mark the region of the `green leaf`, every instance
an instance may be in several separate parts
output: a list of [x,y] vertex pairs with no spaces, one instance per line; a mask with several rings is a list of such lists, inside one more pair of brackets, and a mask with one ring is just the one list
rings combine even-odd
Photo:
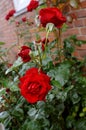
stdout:
[[53,80],[55,78],[56,68],[52,69],[47,73]]
[[22,57],[18,57],[18,59],[14,62],[13,66],[8,69],[6,69],[8,70],[4,73],[7,74],[12,71],[15,70],[16,70],[16,68],[23,64],[23,62],[21,58]]
[[73,84],[72,86],[68,86],[70,87],[64,89],[64,91],[58,91],[57,96],[56,94],[57,99],[62,100],[64,102],[67,98],[68,92],[73,88]]
[[75,126],[77,130],[86,130],[86,117],[78,121],[77,122]]
[[10,89],[12,92],[16,92],[20,90],[19,89],[17,83],[12,82],[10,85]]
[[60,65],[57,70],[55,76],[55,80],[59,82],[61,85],[62,86],[68,81],[70,74],[70,65],[65,63],[64,63]]
[[52,61],[52,58],[47,55],[44,57],[43,56],[42,62],[43,66],[45,66],[50,62]]
[[17,102],[18,105],[21,106],[22,106],[25,101],[25,100],[21,95]]
[[73,41],[75,45],[78,45],[79,46],[83,44],[86,44],[86,40],[78,40],[77,36],[75,35],[73,35],[68,38]]
[[18,106],[16,106],[16,109],[15,107],[12,113],[13,116],[18,117],[19,117],[19,118],[24,116],[24,114],[23,109],[22,109]]
[[38,50],[34,50],[36,51],[32,51],[30,55],[33,57],[35,57],[39,55]]
[[37,107],[40,108],[44,108],[45,106],[45,102],[43,101],[38,101],[37,103]]
[[6,91],[6,89],[5,88],[1,88],[0,91],[0,96],[4,95]]
[[59,123],[57,122],[58,123],[54,123],[52,124],[50,129],[48,130],[62,130],[62,129]]
[[43,125],[42,125],[44,129],[45,130],[50,130],[46,127],[51,125],[50,124],[50,123],[48,119],[44,118],[43,123]]
[[0,45],[4,45],[5,43],[0,41]]
[[6,111],[2,111],[4,112],[0,112],[0,121],[1,121],[9,116],[8,112]]
[[51,83],[52,85],[59,88],[60,90],[62,88],[61,84],[57,81],[56,80],[52,80]]
[[65,40],[64,44],[64,48],[66,52],[70,53],[70,54],[74,52],[75,48],[72,44],[71,41],[67,40]]
[[[77,89],[77,91],[80,95],[84,96],[82,95],[86,95],[86,84],[85,84],[81,87],[80,85]],[[85,81],[86,81],[86,80],[85,79]]]
[[7,127],[11,121],[12,117],[10,116],[8,116],[4,121],[3,123],[5,127]]
[[74,118],[73,117],[69,115],[66,120],[67,129],[68,128],[72,128],[74,122]]
[[29,121],[30,120],[26,119],[23,124],[23,126],[22,124],[19,130],[29,130],[28,127],[28,123]]
[[22,66],[20,70],[19,69],[19,74],[22,75],[24,75],[26,71],[27,70],[35,66],[35,63],[31,62],[27,62],[29,63],[22,64]]
[[64,23],[62,27],[62,32],[64,32],[68,29],[68,25]]
[[81,98],[80,97],[77,93],[78,92],[72,92],[71,95],[71,99],[74,105],[75,104],[79,102]]
[[17,92],[19,90],[17,81],[15,82],[9,81],[11,80],[5,79],[7,80],[3,80],[3,84],[5,88],[2,89],[2,93],[3,91],[4,93],[6,88],[11,88],[9,89],[13,92]]
[[[48,96],[48,100],[51,102],[54,98],[54,94],[49,94]],[[56,89],[55,92],[56,94]]]
[[76,45],[81,46],[82,44],[86,44],[86,41],[84,40],[77,40]]
[[61,114],[64,110],[65,106],[64,107],[64,103],[62,103],[58,105],[57,108],[59,112],[60,116]]
[[12,67],[15,68],[21,65],[23,62],[21,58],[22,57],[18,57],[18,58],[14,63]]
[[49,45],[48,46],[49,51],[50,49],[54,48],[57,41],[57,39],[56,39],[52,41],[51,41]]
[[[52,79],[56,80],[54,81],[55,85],[58,84],[59,86],[59,87],[64,85],[68,80],[70,75],[70,63],[65,62],[63,63],[62,64],[58,66],[58,68],[51,69],[47,74],[51,77],[52,77]],[[57,80],[58,83],[56,83]]]
[[24,130],[41,130],[40,126],[37,121],[31,120],[33,121],[29,121],[22,125],[26,125],[26,129]]
[[35,116],[37,112],[36,108],[31,108],[27,113],[30,117],[34,117]]

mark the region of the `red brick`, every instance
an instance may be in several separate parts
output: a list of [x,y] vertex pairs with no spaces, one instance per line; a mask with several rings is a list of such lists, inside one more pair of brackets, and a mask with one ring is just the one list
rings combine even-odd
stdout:
[[86,57],[86,50],[82,50],[78,51],[81,58],[82,57]]
[[81,30],[81,34],[86,36],[86,27],[84,27],[79,30]]
[[86,56],[86,50],[82,51],[84,50],[76,50],[73,54],[73,56],[77,57],[80,61],[81,60],[84,59],[82,58]]
[[73,56],[78,57],[80,57],[78,50],[76,50],[73,54]]
[[81,45],[79,48],[77,45],[77,49],[80,50],[86,50],[86,44]]
[[83,18],[84,26],[86,26],[86,17],[84,20]]
[[[79,47],[76,48],[79,50],[86,50],[86,44],[83,44]],[[79,40],[83,40],[86,41],[86,36],[84,35],[85,36],[82,35],[77,37]]]
[[86,1],[82,1],[80,5],[81,5],[81,8],[86,8]]
[[73,23],[67,23],[68,27],[69,28],[73,28]]
[[83,17],[82,19],[78,19],[73,22],[75,27],[80,27],[84,26],[84,22]]
[[85,35],[81,35],[76,37],[80,40],[86,40],[86,36]]
[[73,28],[69,29],[64,33],[62,34],[66,37],[72,35],[79,35],[80,34],[79,29],[80,28]]
[[78,18],[82,18],[86,17],[86,10],[84,9],[82,10],[78,10],[76,13],[76,14]]

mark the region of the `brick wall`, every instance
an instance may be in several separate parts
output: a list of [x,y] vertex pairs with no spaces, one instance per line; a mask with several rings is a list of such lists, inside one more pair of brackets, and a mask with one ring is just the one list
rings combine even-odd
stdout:
[[[0,41],[2,41],[6,43],[5,47],[9,47],[15,43],[17,42],[17,37],[15,31],[15,24],[10,24],[7,20],[6,22],[5,17],[7,13],[9,10],[14,8],[13,5],[12,0],[3,0],[1,1],[0,2]],[[69,29],[64,33],[64,37],[65,37],[72,34],[76,34],[79,39],[86,40],[86,0],[80,0],[82,1],[81,4],[80,8],[77,10],[72,10],[73,13],[76,14],[77,18],[76,22],[74,19],[73,23],[70,23],[69,25]],[[82,45],[81,47],[77,48],[77,52],[76,55],[81,56],[85,56],[86,54],[86,45]],[[28,16],[29,19],[30,17],[30,21],[32,16],[34,17],[33,13],[26,13],[24,14],[17,17],[16,16],[16,20],[22,19],[20,18],[24,16],[22,15],[26,16],[24,15]],[[11,52],[10,52],[12,57],[13,57],[13,54],[15,58],[16,54],[16,48],[13,48]],[[31,27],[31,32],[34,32],[34,29],[36,28],[32,27],[34,28]],[[44,32],[40,33],[43,35],[44,35]],[[31,33],[31,36],[35,34],[33,33]],[[21,40],[20,42],[22,42]],[[10,58],[12,59],[14,58]]]
[[[9,48],[11,44],[12,45],[15,41],[16,43],[16,36],[14,31],[15,29],[14,25],[10,25],[10,23],[5,20],[5,17],[8,11],[13,8],[13,5],[12,0],[1,0],[0,3],[0,41],[2,41],[6,43],[5,46],[5,48]],[[10,56],[13,56],[14,54],[16,52],[12,50],[12,53],[10,52],[12,55],[13,53],[13,55]]]
[[[69,29],[64,33],[64,37],[66,37],[72,34],[76,34],[78,39],[82,40],[86,40],[86,0],[81,0],[81,4],[79,9],[75,10],[76,9],[71,10],[73,14],[74,13],[76,15],[77,19],[75,20],[72,21],[74,22],[67,24],[69,25]],[[76,56],[81,57],[86,56],[86,45],[82,45],[82,46],[77,48],[77,50],[75,54]]]

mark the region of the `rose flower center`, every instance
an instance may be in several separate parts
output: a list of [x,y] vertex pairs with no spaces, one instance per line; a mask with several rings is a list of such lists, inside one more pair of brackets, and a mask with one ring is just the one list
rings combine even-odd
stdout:
[[34,93],[39,93],[39,92],[41,88],[40,84],[38,83],[30,83],[28,87],[28,92],[31,93],[36,94]]

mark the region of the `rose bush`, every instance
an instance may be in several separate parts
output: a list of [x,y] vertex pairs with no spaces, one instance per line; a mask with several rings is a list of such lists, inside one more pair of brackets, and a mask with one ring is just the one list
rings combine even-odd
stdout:
[[[16,44],[19,50],[17,54],[17,58],[11,66],[4,72],[5,77],[3,85],[1,81],[0,100],[0,120],[4,125],[6,130],[82,130],[86,130],[86,71],[86,58],[79,59],[79,58],[74,56],[74,54],[76,47],[86,43],[86,41],[80,40],[79,41],[75,35],[73,35],[65,39],[63,39],[62,35],[63,31],[67,29],[66,20],[68,23],[67,14],[69,18],[68,12],[66,13],[65,9],[71,6],[74,7],[78,4],[76,0],[61,1],[55,0],[44,0],[39,4],[40,2],[32,0],[29,6],[30,12],[36,9],[37,16],[36,16],[35,20],[37,25],[37,29],[33,38],[33,41],[31,41],[32,37],[30,37],[29,33],[26,29],[31,26],[34,26],[33,22],[29,19],[25,17],[25,18],[18,21],[13,17],[14,22],[15,22],[18,33],[18,45]],[[19,39],[23,37],[24,39],[25,37],[23,45],[21,45]],[[26,27],[20,32],[22,25]],[[28,32],[28,38],[23,31]],[[70,11],[70,17],[73,16]],[[3,72],[3,71],[0,71],[1,76]],[[41,35],[42,31],[44,35]],[[28,39],[28,41],[26,41],[26,37]],[[2,66],[0,69],[2,70]],[[65,14],[65,16],[62,15]]]

